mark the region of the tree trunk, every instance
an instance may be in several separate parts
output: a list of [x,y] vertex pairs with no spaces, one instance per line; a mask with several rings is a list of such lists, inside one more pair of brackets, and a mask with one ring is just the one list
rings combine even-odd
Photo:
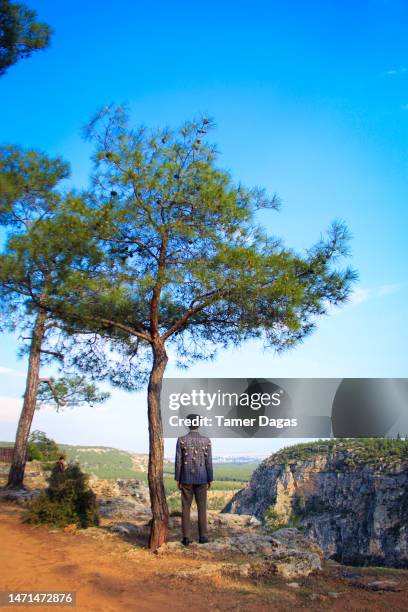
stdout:
[[168,358],[163,344],[153,346],[153,365],[149,380],[148,391],[148,412],[149,434],[149,453],[148,476],[152,516],[149,544],[150,549],[155,550],[168,539],[168,521],[169,517],[163,479],[164,442],[160,406],[160,400],[162,381]]
[[8,479],[7,488],[19,489],[23,487],[23,483],[27,454],[28,438],[30,431],[36,405],[39,380],[41,348],[45,332],[46,313],[40,309],[33,330],[30,350],[28,370],[22,411],[20,417],[17,430],[13,456]]

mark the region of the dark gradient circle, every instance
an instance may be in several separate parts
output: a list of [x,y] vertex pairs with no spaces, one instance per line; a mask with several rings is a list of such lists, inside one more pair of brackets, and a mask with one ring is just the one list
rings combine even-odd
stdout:
[[333,436],[338,437],[386,437],[389,431],[407,408],[408,388],[406,379],[344,379],[339,386],[334,399],[332,410],[332,418]]

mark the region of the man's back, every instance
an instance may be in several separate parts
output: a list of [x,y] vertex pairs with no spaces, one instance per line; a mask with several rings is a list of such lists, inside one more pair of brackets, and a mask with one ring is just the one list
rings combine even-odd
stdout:
[[176,450],[175,471],[175,479],[179,482],[185,484],[203,484],[212,482],[213,476],[211,440],[207,437],[203,436],[197,431],[194,430],[183,436],[178,438]]

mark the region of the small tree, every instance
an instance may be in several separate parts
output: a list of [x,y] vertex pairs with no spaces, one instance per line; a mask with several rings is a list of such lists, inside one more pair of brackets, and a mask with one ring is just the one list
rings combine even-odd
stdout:
[[25,518],[27,522],[38,523],[46,523],[60,527],[75,523],[78,527],[85,528],[99,525],[99,515],[95,493],[89,488],[87,475],[83,473],[78,464],[69,464],[63,472],[56,465],[51,474],[48,487],[32,504],[30,509]]
[[58,381],[51,378],[40,377],[40,368],[54,358],[63,363],[64,353],[60,338],[58,351],[55,347],[57,336],[64,336],[62,323],[46,309],[54,288],[72,266],[82,266],[83,254],[82,234],[74,227],[60,226],[60,233],[45,237],[41,227],[57,213],[61,212],[68,198],[71,209],[79,199],[75,196],[62,196],[55,188],[68,174],[68,166],[59,158],[53,159],[35,151],[24,151],[17,147],[3,146],[0,150],[0,226],[4,226],[9,232],[3,252],[0,256],[0,327],[11,329],[23,329],[28,334],[29,346],[23,346],[22,353],[29,353],[27,377],[23,406],[18,425],[13,457],[7,487],[18,488],[22,486],[27,452],[27,443],[35,408],[45,401],[58,407],[77,405],[84,402],[100,402],[106,400],[108,394],[98,392],[94,385],[87,382],[83,376],[65,377]]
[[0,0],[0,76],[5,74],[8,68],[19,60],[30,56],[34,52],[46,48],[49,44],[52,31],[48,25],[42,22],[37,21],[37,15],[35,11],[28,9],[24,4],[11,2],[8,0]]
[[[72,273],[59,288],[59,297],[53,306],[69,320],[81,319],[91,329],[111,336],[121,347],[121,354],[127,366],[119,375],[116,367],[111,379],[131,390],[148,379],[147,394],[150,448],[148,474],[152,513],[150,547],[154,549],[167,539],[168,513],[163,482],[163,437],[160,410],[160,393],[170,345],[180,365],[186,366],[198,359],[213,357],[216,347],[235,346],[251,338],[263,339],[265,346],[280,350],[293,347],[313,329],[319,317],[326,313],[328,305],[338,305],[346,300],[355,275],[350,269],[340,270],[333,268],[333,261],[346,254],[347,230],[341,223],[334,223],[327,236],[302,255],[284,246],[280,240],[268,236],[256,222],[256,210],[278,208],[277,198],[269,198],[261,188],[248,189],[234,183],[228,173],[218,168],[216,150],[205,138],[213,123],[208,118],[186,123],[178,130],[131,129],[127,114],[120,108],[107,108],[90,123],[86,132],[96,145],[93,181],[94,188],[82,217],[101,254],[101,260],[95,268]],[[77,353],[77,363],[86,366],[87,354]],[[91,357],[93,375],[98,376],[98,359]]]
[[29,435],[28,442],[28,461],[35,460],[51,462],[52,461],[56,461],[61,454],[61,451],[55,441],[47,437],[45,433],[36,429]]

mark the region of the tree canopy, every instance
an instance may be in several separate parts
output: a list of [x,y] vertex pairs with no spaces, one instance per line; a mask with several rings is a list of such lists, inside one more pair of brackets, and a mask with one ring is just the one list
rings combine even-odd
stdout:
[[30,9],[23,4],[19,3],[10,2],[10,0],[0,0],[0,76],[4,75],[9,67],[14,64],[19,60],[30,56],[34,52],[45,48],[49,45],[52,32],[51,28],[45,23],[38,21],[36,12]]
[[64,285],[59,288],[59,305],[66,315],[81,316],[91,328],[109,331],[111,338],[119,337],[126,360],[133,359],[134,368],[127,371],[140,384],[149,372],[150,352],[145,350],[158,339],[172,345],[179,365],[185,366],[197,359],[213,357],[215,348],[238,344],[250,338],[261,338],[266,346],[281,350],[290,348],[312,331],[319,317],[327,312],[329,306],[341,304],[347,299],[356,274],[349,268],[339,269],[334,265],[339,257],[347,254],[348,231],[342,223],[334,222],[326,235],[302,255],[285,246],[278,238],[268,236],[256,220],[256,212],[261,209],[276,209],[279,204],[275,196],[270,197],[260,188],[248,189],[234,182],[230,174],[217,166],[217,150],[206,140],[213,123],[206,117],[184,124],[179,130],[132,128],[127,113],[121,107],[108,107],[87,126],[87,136],[95,143],[93,189],[87,200],[87,207],[75,212],[87,225],[88,237],[100,249],[101,257],[95,267],[72,272]]

